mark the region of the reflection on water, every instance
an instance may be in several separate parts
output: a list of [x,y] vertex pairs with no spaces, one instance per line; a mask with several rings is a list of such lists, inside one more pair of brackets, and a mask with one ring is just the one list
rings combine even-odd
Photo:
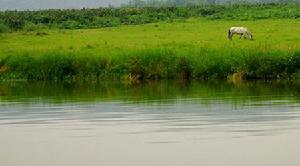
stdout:
[[[282,165],[285,159],[284,165],[300,165],[300,160],[294,155],[300,152],[298,140],[300,135],[300,85],[293,83],[245,83],[237,85],[221,82],[198,82],[186,83],[171,81],[167,82],[152,82],[134,86],[111,82],[86,84],[82,83],[1,83],[0,88],[0,148],[0,165],[72,165],[81,165],[88,162],[92,165],[180,165],[189,161],[190,165],[217,165],[225,163],[233,165]],[[80,161],[74,162],[74,157],[81,157]],[[174,158],[181,157],[182,161],[175,161]],[[230,154],[236,156],[229,160]],[[260,153],[268,153],[262,157]]]

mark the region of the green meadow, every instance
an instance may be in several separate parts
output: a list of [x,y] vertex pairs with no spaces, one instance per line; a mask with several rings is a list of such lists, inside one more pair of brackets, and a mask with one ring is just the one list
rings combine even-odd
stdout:
[[[199,18],[190,18],[188,19],[179,19],[139,25],[127,25],[96,29],[41,29],[0,34],[0,71],[2,79],[47,80],[80,80],[119,79],[130,82],[136,82],[147,79],[231,79],[235,80],[250,79],[292,79],[297,77],[300,66],[300,19],[264,19],[248,21]],[[231,40],[227,39],[228,29],[232,26],[247,26],[254,35],[254,40],[239,39],[237,35]]]

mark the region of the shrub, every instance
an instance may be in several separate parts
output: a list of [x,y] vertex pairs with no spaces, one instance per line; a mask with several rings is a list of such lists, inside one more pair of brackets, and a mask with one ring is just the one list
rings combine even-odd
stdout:
[[41,30],[47,28],[41,24],[35,24],[31,22],[27,22],[29,23],[26,23],[23,29],[23,30],[27,32],[31,32]]
[[95,19],[92,24],[96,27],[112,27],[119,26],[121,23],[120,19],[115,17],[99,17],[95,18]]
[[18,30],[23,29],[23,28],[25,24],[25,20],[20,18],[15,17],[11,17],[7,19],[6,22],[10,29],[13,30]]
[[59,28],[64,29],[77,29],[85,27],[79,22],[77,21],[69,20],[71,21],[66,21],[61,24],[60,24]]
[[9,27],[3,23],[0,23],[0,33],[4,33],[9,32]]

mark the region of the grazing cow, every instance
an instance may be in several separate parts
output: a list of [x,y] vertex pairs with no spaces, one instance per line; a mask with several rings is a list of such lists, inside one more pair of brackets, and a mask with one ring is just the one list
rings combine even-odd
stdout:
[[231,39],[232,39],[233,35],[236,34],[240,35],[240,40],[243,36],[245,38],[243,39],[249,38],[251,40],[253,39],[253,35],[252,34],[248,29],[247,27],[231,27],[228,32],[228,38]]

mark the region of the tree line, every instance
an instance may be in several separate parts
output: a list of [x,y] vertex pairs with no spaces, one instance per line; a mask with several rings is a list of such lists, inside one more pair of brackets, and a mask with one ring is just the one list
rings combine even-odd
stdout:
[[282,4],[233,4],[231,5],[203,5],[181,6],[141,7],[125,6],[116,8],[112,7],[92,9],[67,9],[61,10],[57,9],[34,11],[6,11],[0,12],[0,33],[5,32],[22,30],[31,31],[42,28],[78,29],[89,28],[114,27],[121,25],[131,25],[151,23],[161,21],[173,21],[174,19],[178,19],[194,17],[202,17],[210,19],[242,20],[250,20],[274,18],[285,18],[300,19],[300,5]]
[[205,5],[209,4],[212,5],[219,4],[223,5],[227,4],[272,4],[270,3],[277,4],[299,4],[300,2],[299,0],[131,0],[126,4],[123,5],[125,6],[138,7],[153,7],[172,6],[186,6]]

